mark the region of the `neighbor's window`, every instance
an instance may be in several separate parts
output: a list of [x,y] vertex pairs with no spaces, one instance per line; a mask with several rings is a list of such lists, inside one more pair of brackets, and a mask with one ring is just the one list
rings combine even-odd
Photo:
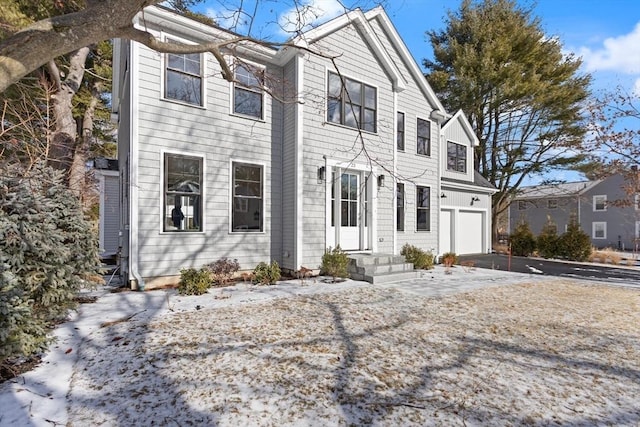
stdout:
[[405,151],[405,114],[401,112],[397,112],[397,150],[401,151]]
[[518,202],[518,210],[526,210],[527,208],[527,202],[522,200],[521,200],[519,201]]
[[[165,55],[165,91],[164,95],[166,99],[171,99],[195,105],[202,105],[202,78],[201,53],[185,54],[175,54],[169,53]],[[167,39],[167,41],[178,44],[179,42]]]
[[253,117],[263,119],[263,94],[262,89],[264,85],[264,71],[260,68],[243,63],[236,63],[234,73],[235,80],[233,94],[233,113]]
[[417,186],[416,201],[417,229],[419,231],[430,231],[430,187],[425,187]]
[[163,231],[167,232],[180,231],[202,231],[202,193],[203,171],[203,158],[199,157],[164,153],[164,212]]
[[636,194],[634,197],[634,202],[635,210],[640,210],[640,195]]
[[328,81],[327,120],[332,123],[335,123],[372,132],[376,132],[377,109],[376,88],[349,78],[344,78],[345,85],[343,85],[339,75],[329,71]]
[[467,153],[466,146],[449,141],[447,143],[447,169],[451,171],[466,173],[467,169]]
[[232,167],[232,186],[233,190],[232,223],[232,232],[262,232],[264,221],[263,184],[263,167],[259,165],[249,164],[245,163],[233,162]]
[[558,205],[558,200],[556,199],[549,199],[547,202],[547,208],[550,209],[557,209]]
[[597,195],[593,196],[593,210],[596,211],[606,211],[606,207],[607,197],[606,195]]
[[396,208],[397,212],[396,223],[397,221],[396,227],[397,231],[404,231],[405,223],[405,193],[404,184],[400,183],[397,183],[396,190]]
[[607,223],[605,222],[593,222],[592,225],[592,238],[595,239],[606,239],[607,231]]
[[427,120],[417,118],[417,153],[423,155],[430,156],[430,122]]
[[636,239],[640,239],[640,221],[636,221],[635,226],[636,224],[635,231],[635,237]]

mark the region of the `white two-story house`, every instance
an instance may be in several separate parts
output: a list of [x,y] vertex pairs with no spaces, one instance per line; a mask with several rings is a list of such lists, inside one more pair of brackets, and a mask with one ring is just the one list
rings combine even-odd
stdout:
[[[160,54],[136,42],[116,39],[114,49],[113,112],[119,123],[119,163],[121,168],[122,206],[121,272],[134,287],[152,287],[176,281],[182,267],[199,267],[223,257],[236,258],[244,271],[252,269],[260,262],[275,260],[286,270],[294,271],[303,266],[317,270],[326,248],[337,246],[354,253],[399,253],[405,242],[435,252],[480,253],[490,251],[490,199],[494,189],[475,175],[472,150],[477,141],[463,113],[448,114],[429,86],[420,69],[382,8],[365,12],[355,10],[315,28],[279,50],[245,41],[228,50],[228,61],[234,74],[234,84],[222,78],[221,66],[212,54]],[[222,29],[202,24],[160,7],[148,7],[136,19],[136,25],[160,39],[189,44],[231,39],[236,36]]]

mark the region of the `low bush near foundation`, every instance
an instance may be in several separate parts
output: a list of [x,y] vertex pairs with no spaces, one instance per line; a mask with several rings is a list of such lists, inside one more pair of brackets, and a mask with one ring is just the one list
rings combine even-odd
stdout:
[[183,295],[201,295],[207,292],[212,283],[210,274],[207,269],[185,268],[187,269],[181,269],[181,276],[178,288],[178,292]]
[[405,244],[401,250],[401,255],[403,255],[408,263],[414,264],[414,268],[419,269],[423,269],[428,270],[433,268],[434,264],[434,258],[433,254],[429,251],[425,251],[415,246],[409,244]]
[[225,286],[231,281],[234,275],[240,268],[240,266],[237,259],[231,260],[225,257],[223,257],[215,262],[207,264],[204,267],[210,274],[214,284],[220,286]]
[[257,265],[253,272],[253,277],[254,283],[265,285],[271,285],[276,283],[281,277],[281,270],[277,262],[275,260],[270,264],[263,262]]
[[321,274],[333,277],[332,278],[333,282],[336,282],[336,277],[344,278],[348,276],[348,271],[347,269],[349,261],[347,254],[341,250],[340,246],[336,247],[327,249],[322,257],[321,270]]

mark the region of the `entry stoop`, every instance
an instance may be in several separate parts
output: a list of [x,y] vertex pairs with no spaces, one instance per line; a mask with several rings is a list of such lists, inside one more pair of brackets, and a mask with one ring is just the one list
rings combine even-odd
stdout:
[[349,255],[349,263],[348,270],[350,277],[354,280],[366,281],[373,284],[377,284],[388,283],[419,278],[421,273],[415,270],[412,263],[407,263],[405,257],[400,255],[384,254],[353,254]]

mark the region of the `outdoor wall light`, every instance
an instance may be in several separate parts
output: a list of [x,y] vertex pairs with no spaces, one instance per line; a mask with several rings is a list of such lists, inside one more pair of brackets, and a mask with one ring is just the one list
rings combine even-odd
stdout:
[[385,177],[384,175],[379,175],[377,178],[378,185],[379,189],[380,187],[384,187]]
[[318,183],[322,183],[325,182],[325,166],[322,166],[317,169],[317,179]]
[[442,192],[440,197],[443,198],[447,198],[447,195],[443,192]]
[[480,200],[478,196],[473,196],[471,200],[471,205],[475,204],[473,203],[476,202],[480,201]]

